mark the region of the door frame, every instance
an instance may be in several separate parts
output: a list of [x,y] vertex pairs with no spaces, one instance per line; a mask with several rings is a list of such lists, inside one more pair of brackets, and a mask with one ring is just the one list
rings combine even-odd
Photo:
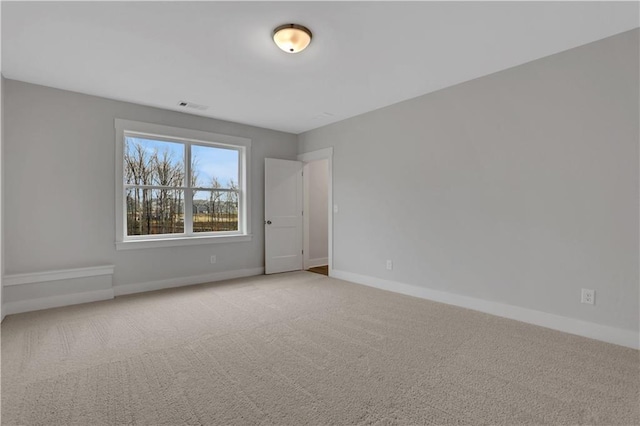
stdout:
[[[328,217],[328,260],[329,276],[333,276],[333,211],[334,207],[333,200],[333,167],[332,163],[333,155],[333,147],[330,147],[297,155],[297,160],[306,163],[324,159],[328,160],[328,183],[327,181],[328,207],[327,211]],[[308,216],[303,217],[303,249],[308,257],[309,249],[309,242]],[[303,192],[303,198],[309,195]],[[305,186],[303,182],[303,191]],[[303,255],[303,263],[305,258]]]

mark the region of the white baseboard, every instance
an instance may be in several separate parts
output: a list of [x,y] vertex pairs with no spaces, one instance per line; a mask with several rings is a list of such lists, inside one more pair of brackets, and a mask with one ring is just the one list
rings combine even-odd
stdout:
[[206,283],[244,277],[260,275],[264,274],[264,268],[260,267],[258,268],[253,268],[237,270],[218,272],[210,274],[186,277],[166,279],[146,282],[126,285],[114,286],[115,296],[119,296],[149,291]]
[[307,267],[304,269],[315,267],[328,265],[328,258],[318,258],[314,259],[308,259],[307,263]]
[[640,349],[640,332],[598,324],[516,306],[469,297],[378,278],[332,269],[330,276],[347,281],[389,291],[462,307],[506,318],[512,319],[568,333],[602,341],[636,349]]
[[3,314],[3,320],[5,315],[9,315],[52,308],[60,307],[97,301],[113,299],[114,295],[113,289],[100,290],[78,293],[67,294],[12,302],[7,302],[4,306],[2,314]]

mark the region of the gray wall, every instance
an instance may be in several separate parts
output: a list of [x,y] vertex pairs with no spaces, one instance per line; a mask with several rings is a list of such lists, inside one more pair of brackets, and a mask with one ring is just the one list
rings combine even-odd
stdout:
[[[333,145],[334,201],[340,212],[334,215],[334,269],[532,309],[630,330],[639,328],[638,206],[639,110],[639,30],[635,30],[330,125],[300,135],[300,154]],[[580,289],[596,289],[596,306],[580,304]],[[394,260],[394,270],[385,271],[385,259]]]
[[308,210],[309,218],[309,260],[328,258],[328,159],[308,163],[304,173],[308,175],[309,193],[308,192],[309,201],[309,206]]
[[[296,159],[297,139],[295,135],[69,92],[6,79],[4,89],[5,113],[5,182],[4,201],[6,205],[4,233],[6,274],[24,273],[110,264],[115,264],[114,286],[249,268],[258,268],[264,266],[263,205],[264,157]],[[253,241],[248,242],[119,251],[115,251],[115,199],[115,144],[114,117],[244,137],[252,139],[251,192]],[[211,266],[209,257],[217,255],[217,263]]]

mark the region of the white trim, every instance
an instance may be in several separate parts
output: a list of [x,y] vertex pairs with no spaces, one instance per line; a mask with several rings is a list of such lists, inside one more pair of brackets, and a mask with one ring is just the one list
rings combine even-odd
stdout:
[[3,283],[4,286],[11,286],[61,280],[106,275],[113,275],[114,271],[114,265],[105,265],[103,266],[71,269],[19,274],[8,275],[4,276]]
[[309,163],[303,163],[302,167],[303,173],[302,185],[303,187],[302,191],[303,199],[303,251],[303,271],[310,267],[309,259],[310,247],[310,218],[311,214],[309,204],[310,206],[309,186],[310,188]]
[[2,92],[4,84],[2,73],[0,71],[0,322],[6,317],[6,310],[3,302],[3,277],[5,268],[4,267],[4,253],[5,239],[3,235],[4,223],[4,213],[3,215],[4,207],[3,201],[4,195],[4,181],[2,177],[4,174],[2,166],[6,158],[3,160],[4,142],[4,115],[3,111],[4,103],[4,96]]
[[307,269],[315,267],[328,265],[328,258],[317,258],[315,259],[308,259],[307,262],[308,266],[304,268]]
[[[325,159],[328,161],[328,241],[328,262],[329,276],[333,277],[333,208],[334,204],[333,193],[333,147],[330,147],[322,149],[300,154],[297,157],[298,161],[306,162],[310,162]],[[309,250],[307,246],[305,250]]]
[[93,291],[60,295],[47,297],[6,303],[2,314],[9,315],[46,309],[73,305],[98,301],[113,299],[114,295],[113,288]]
[[264,267],[252,268],[237,270],[218,272],[210,274],[186,277],[165,279],[161,280],[132,284],[116,286],[114,288],[115,296],[119,296],[150,291],[200,284],[231,279],[260,275],[264,274]]
[[152,123],[134,121],[116,118],[114,125],[117,130],[128,131],[147,134],[154,136],[163,136],[193,142],[208,142],[225,145],[234,146],[242,146],[251,147],[251,139],[237,136],[228,135],[173,126],[169,126]]
[[121,250],[142,249],[181,246],[198,245],[210,244],[229,243],[246,242],[252,240],[252,235],[219,235],[217,236],[172,238],[151,240],[132,240],[116,242],[116,250]]
[[572,334],[636,349],[640,349],[640,335],[637,331],[618,328],[589,322],[516,306],[474,298],[378,278],[333,269],[333,277],[347,281],[393,292],[466,308],[502,317],[520,321]]
[[[114,125],[116,135],[115,146],[115,202],[116,234],[115,241],[117,250],[133,248],[147,248],[228,242],[251,241],[251,208],[250,204],[251,194],[251,152],[252,140],[247,138],[150,123],[127,120],[115,118]],[[213,239],[220,236],[209,236],[210,240],[206,242],[186,243],[182,240],[206,238],[193,233],[189,234],[181,234],[175,238],[171,238],[164,236],[146,236],[143,241],[148,244],[138,244],[134,245],[122,244],[134,241],[138,243],[139,238],[125,236],[126,218],[126,210],[124,200],[123,161],[124,138],[126,132],[136,133],[149,136],[156,139],[182,143],[186,146],[197,145],[207,145],[234,148],[239,152],[238,184],[240,189],[238,198],[239,208],[239,229],[235,236],[248,238],[232,240],[228,239],[223,241]],[[177,189],[185,190],[185,229],[189,229],[191,205],[190,194],[193,188],[185,181],[185,186]],[[189,169],[191,165],[190,155],[185,154],[185,166],[186,176],[190,176]]]

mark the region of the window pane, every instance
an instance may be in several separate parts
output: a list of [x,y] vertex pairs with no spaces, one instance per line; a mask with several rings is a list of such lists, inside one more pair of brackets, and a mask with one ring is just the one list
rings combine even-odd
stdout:
[[192,165],[192,186],[196,187],[211,188],[221,188],[238,189],[238,170],[239,152],[238,150],[196,145],[192,145],[191,149]]
[[127,235],[140,235],[184,233],[184,191],[169,189],[165,190],[133,188],[127,188],[126,192],[127,214]]
[[145,185],[152,185],[178,187],[183,185],[184,173],[184,144],[174,143],[126,136],[124,154],[124,180],[126,184]]
[[238,231],[238,192],[234,191],[201,191],[194,191],[193,206],[193,232]]

